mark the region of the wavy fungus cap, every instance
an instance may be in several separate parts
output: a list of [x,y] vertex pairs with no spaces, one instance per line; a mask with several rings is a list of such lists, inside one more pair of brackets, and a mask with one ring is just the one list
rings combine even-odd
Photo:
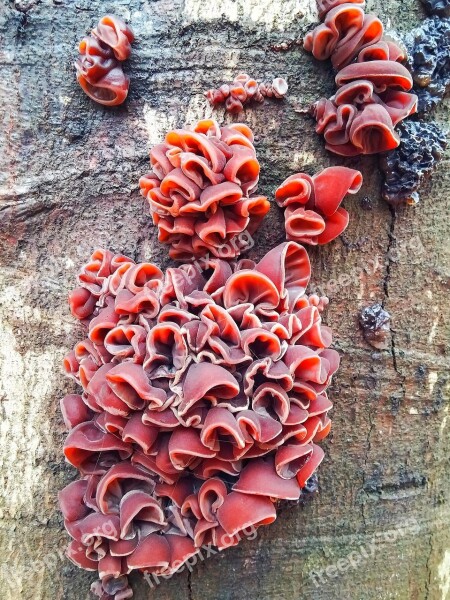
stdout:
[[77,75],[77,81],[87,95],[96,102],[108,106],[115,106],[123,103],[127,97],[130,83],[129,78],[123,71],[119,61],[127,60],[131,53],[131,43],[134,39],[134,35],[130,27],[118,17],[111,15],[107,15],[101,19],[89,36],[83,38],[79,45],[79,51],[80,55],[75,64]]
[[275,192],[275,197],[279,206],[285,208],[285,224],[287,240],[314,245],[328,243],[340,235],[347,227],[349,220],[349,214],[340,205],[346,194],[356,194],[362,186],[362,175],[359,171],[344,167],[337,166],[327,168],[312,177],[304,173],[297,173],[287,178]]
[[317,6],[320,20],[323,20],[327,13],[332,9],[343,4],[351,4],[358,5],[363,9],[365,5],[365,0],[317,0]]
[[253,132],[244,124],[234,124],[221,127],[213,120],[202,120],[191,129],[176,129],[168,133],[164,143],[154,146],[150,152],[151,171],[139,180],[141,193],[148,201],[153,220],[158,227],[160,241],[171,245],[170,256],[178,261],[211,254],[216,257],[235,258],[250,242],[250,238],[269,210],[270,204],[266,198],[255,194],[259,177],[260,168],[253,143]]
[[316,59],[321,60],[331,59],[334,68],[338,70],[347,65],[355,58],[361,50],[379,41],[383,34],[383,26],[380,20],[373,15],[368,15],[364,13],[363,5],[347,3],[338,3],[325,15],[324,22],[306,35],[304,41],[305,50],[311,52]]
[[121,18],[113,15],[106,15],[100,19],[97,26],[92,33],[105,44],[109,46],[118,60],[123,61],[129,58],[131,54],[131,44],[134,40],[134,34],[130,26],[125,23]]
[[254,79],[245,73],[241,73],[229,84],[224,84],[216,89],[210,89],[204,94],[212,106],[224,103],[227,111],[231,113],[239,113],[244,109],[244,105],[250,102],[255,102],[262,103],[266,97],[284,98],[288,90],[288,83],[284,78],[278,77],[273,79],[272,83],[259,83]]
[[[72,539],[66,554],[78,567],[98,572],[99,580],[91,589],[103,599],[118,600],[133,596],[126,576],[134,569],[158,575],[171,575],[207,543],[221,549],[237,544],[244,534],[275,521],[279,500],[297,500],[325,454],[316,443],[328,435],[331,425],[328,413],[332,406],[326,391],[339,364],[338,352],[330,349],[332,331],[322,324],[321,313],[328,299],[304,294],[310,277],[310,263],[304,247],[289,241],[271,250],[258,264],[248,260],[230,263],[216,258],[209,260],[202,272],[191,264],[169,269],[164,273],[150,263],[136,264],[131,258],[98,249],[79,273],[79,287],[69,295],[71,313],[85,324],[87,335],[64,360],[65,372],[83,388],[80,394],[69,394],[61,402],[64,420],[70,431],[63,449],[67,460],[80,471],[80,478],[60,492],[59,499],[65,525]],[[335,201],[317,181],[317,200],[325,214],[332,212]]]
[[382,39],[383,25],[374,15],[365,15],[363,1],[317,0],[319,17],[325,21],[305,36],[303,47],[321,61],[330,58],[337,72],[336,77],[337,93],[329,99],[323,98],[314,104],[311,111],[317,122],[316,131],[324,135],[327,149],[336,154],[347,156],[381,153],[397,148],[401,140],[394,128],[398,123],[417,111],[417,95],[409,93],[413,83],[411,75],[401,62],[406,59],[405,51],[392,41]]

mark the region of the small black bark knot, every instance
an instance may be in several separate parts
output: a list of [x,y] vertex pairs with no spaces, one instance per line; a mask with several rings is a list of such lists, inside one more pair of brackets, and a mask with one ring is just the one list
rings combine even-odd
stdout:
[[390,314],[378,303],[376,303],[371,306],[362,309],[359,317],[359,321],[365,340],[372,346],[378,349],[386,349],[388,346],[388,341],[390,329]]

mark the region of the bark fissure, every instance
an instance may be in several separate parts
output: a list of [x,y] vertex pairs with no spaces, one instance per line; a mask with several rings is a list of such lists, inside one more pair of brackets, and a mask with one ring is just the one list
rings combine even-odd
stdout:
[[386,301],[389,297],[389,284],[391,276],[391,267],[393,263],[391,256],[392,249],[394,248],[396,240],[395,235],[395,227],[397,216],[396,210],[394,206],[389,205],[390,217],[390,221],[388,235],[388,240],[387,247],[385,252],[386,258],[386,267],[385,276],[383,280],[383,289],[385,298],[384,298],[382,303],[383,309]]
[[432,568],[431,559],[433,552],[433,531],[431,531],[429,537],[429,552],[426,563],[427,576],[425,580],[425,600],[429,600],[432,589]]
[[372,411],[370,406],[368,406],[367,413],[369,424],[366,439],[364,458],[364,466],[362,487],[362,491],[364,495],[361,501],[361,511],[362,519],[365,526],[366,524],[366,518],[365,507],[366,501],[369,496],[365,489],[367,477],[366,477],[368,469],[369,457],[372,445],[371,442],[371,438],[375,425],[373,420]]
[[190,567],[189,566],[187,577],[188,596],[188,600],[194,600],[192,586],[192,572]]
[[[388,242],[385,254],[386,254],[386,271],[383,283],[384,298],[381,305],[385,308],[386,303],[389,299],[390,290],[389,288],[392,275],[392,267],[394,263],[391,254],[396,242],[396,235],[395,230],[397,218],[396,208],[389,204],[389,209],[391,217],[388,235]],[[399,369],[397,352],[396,347],[396,337],[395,324],[391,326],[390,347],[390,351],[392,358],[392,362],[395,373],[400,377],[400,382],[399,380],[402,396],[402,400],[404,400],[406,395],[406,389],[405,384],[406,378]]]

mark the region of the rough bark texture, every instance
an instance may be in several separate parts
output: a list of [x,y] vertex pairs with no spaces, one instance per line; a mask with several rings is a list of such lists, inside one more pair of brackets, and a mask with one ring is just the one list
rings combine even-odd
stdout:
[[[300,109],[334,88],[329,64],[318,64],[295,43],[287,52],[274,52],[270,46],[301,37],[316,19],[314,0],[117,0],[111,3],[94,0],[2,0],[0,11],[1,108],[2,114],[0,169],[1,286],[0,295],[1,489],[0,519],[1,598],[85,600],[93,575],[74,568],[60,553],[67,541],[55,495],[76,473],[62,459],[64,429],[57,400],[74,387],[62,375],[61,359],[82,333],[69,314],[65,297],[75,281],[76,270],[98,244],[167,266],[167,252],[158,242],[136,183],[147,167],[148,148],[168,130],[212,113],[201,92],[230,79],[242,69],[263,80],[286,75],[290,85],[289,99],[248,109],[242,117],[256,132],[262,171],[260,190],[270,196],[284,177],[298,170],[313,171],[342,161],[326,153],[310,119]],[[450,181],[448,177],[448,159],[441,164],[416,208],[394,211],[380,199],[380,177],[375,158],[349,161],[348,165],[363,169],[365,183],[360,195],[344,201],[352,217],[346,234],[329,246],[312,250],[313,280],[332,298],[327,317],[343,361],[332,392],[334,428],[325,445],[327,457],[320,471],[320,494],[305,507],[285,508],[274,525],[259,532],[258,538],[205,560],[190,573],[185,572],[151,590],[145,582],[136,585],[136,598],[191,600],[273,599],[442,600],[450,598],[448,332]],[[76,84],[73,66],[77,42],[104,13],[113,11],[132,22],[136,35],[132,59],[126,66],[132,80],[130,97],[123,107],[108,110],[91,102]],[[365,343],[357,326],[360,308],[379,300],[393,317],[389,350],[376,351]],[[368,5],[391,27],[405,32],[424,18],[419,0],[372,1]],[[274,205],[251,254],[258,257],[283,239],[282,214]],[[448,103],[437,111],[438,122],[448,121]],[[310,572],[329,568],[314,580]],[[219,121],[231,119],[216,111]]]

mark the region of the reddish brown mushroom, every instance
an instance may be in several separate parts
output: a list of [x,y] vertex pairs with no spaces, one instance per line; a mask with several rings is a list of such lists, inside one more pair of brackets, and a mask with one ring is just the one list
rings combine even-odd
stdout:
[[87,95],[96,102],[108,106],[113,106],[121,104],[125,101],[129,88],[129,78],[123,71],[120,62],[129,58],[131,51],[130,43],[135,39],[131,28],[116,16],[107,15],[101,19],[90,35],[86,37],[80,42],[79,49],[80,55],[75,64],[78,82]]
[[[206,544],[222,549],[237,544],[243,535],[275,520],[280,502],[299,499],[325,454],[316,443],[328,435],[332,423],[327,415],[332,406],[326,391],[339,364],[338,352],[330,349],[331,331],[322,324],[321,313],[328,300],[304,293],[310,277],[310,263],[304,247],[289,241],[271,250],[258,264],[248,260],[231,263],[211,258],[203,271],[189,263],[163,272],[151,263],[136,264],[131,258],[98,249],[79,273],[79,287],[70,297],[71,312],[86,325],[87,336],[65,360],[66,373],[82,387],[81,394],[70,394],[61,401],[65,422],[70,430],[64,446],[65,457],[82,475],[60,492],[59,499],[66,529],[72,539],[66,554],[78,567],[99,572],[91,590],[102,599],[119,600],[133,596],[126,576],[133,570],[170,576]],[[336,200],[330,198],[324,182],[316,181],[319,208],[330,213]]]
[[279,99],[284,98],[288,90],[288,85],[286,80],[280,77],[275,78],[271,83],[259,83],[248,75],[244,73],[240,73],[231,84],[224,84],[218,88],[208,90],[205,94],[211,105],[215,106],[224,103],[227,111],[231,113],[238,113],[243,110],[244,105],[253,101],[260,103],[264,102],[265,97],[274,97]]
[[278,205],[285,208],[285,220],[286,236],[288,240],[314,245],[328,243],[341,234],[348,225],[349,217],[348,212],[339,205],[347,193],[354,194],[361,188],[362,182],[361,172],[340,166],[327,168],[312,177],[303,173],[297,173],[287,178],[276,191],[275,196]]
[[105,44],[111,48],[117,60],[122,61],[127,60],[131,54],[131,44],[134,40],[134,34],[131,28],[123,20],[116,16],[112,15],[106,15],[100,19],[97,26],[91,34],[95,36]]
[[253,134],[246,125],[237,124],[221,127],[213,120],[204,120],[197,123],[192,130],[180,129],[168,132],[164,143],[156,145],[150,152],[151,171],[140,179],[141,194],[148,200],[153,220],[159,231],[159,240],[170,245],[170,256],[178,261],[209,255],[227,258],[236,257],[250,242],[250,238],[270,208],[269,200],[256,194],[260,168],[253,143]]
[[338,70],[349,64],[352,60],[356,58],[359,52],[364,48],[378,42],[381,38],[383,33],[383,26],[380,20],[373,15],[366,15],[361,5],[349,3],[336,2],[324,16],[324,22],[306,35],[304,41],[305,50],[312,52],[313,56],[319,60],[331,59],[333,66]]
[[409,92],[413,83],[411,75],[401,63],[406,57],[405,52],[393,42],[382,40],[383,26],[375,16],[364,14],[364,2],[344,2],[340,0],[318,0],[319,15],[324,22],[306,35],[303,46],[319,60],[330,58],[337,72],[336,81],[339,90],[329,99],[323,98],[314,104],[311,111],[317,122],[316,131],[324,135],[327,150],[345,156],[380,153],[394,149],[399,145],[400,139],[395,130],[397,123],[417,111],[417,96]]

